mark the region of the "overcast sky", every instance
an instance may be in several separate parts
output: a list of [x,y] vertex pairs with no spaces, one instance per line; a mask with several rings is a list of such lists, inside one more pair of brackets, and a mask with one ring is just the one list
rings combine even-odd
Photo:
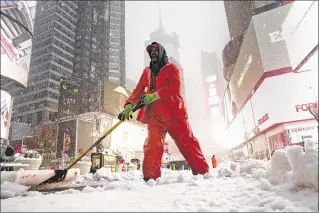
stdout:
[[155,31],[159,25],[159,7],[161,8],[162,22],[165,29],[168,33],[176,32],[180,39],[180,63],[184,70],[187,105],[189,113],[191,125],[200,140],[205,141],[205,135],[210,134],[206,132],[201,132],[200,120],[206,115],[203,112],[204,106],[203,85],[201,84],[200,61],[200,51],[216,52],[221,60],[222,49],[229,40],[229,35],[224,8],[223,1],[130,1],[126,1],[126,73],[127,77],[137,82],[144,68],[144,53],[145,49],[144,42],[150,39],[150,33]]

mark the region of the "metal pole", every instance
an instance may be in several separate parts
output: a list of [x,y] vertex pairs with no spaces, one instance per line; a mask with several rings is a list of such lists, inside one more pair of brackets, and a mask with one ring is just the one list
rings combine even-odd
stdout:
[[313,87],[312,86],[308,88],[311,89],[314,96],[314,99],[316,103],[318,103],[316,95]]

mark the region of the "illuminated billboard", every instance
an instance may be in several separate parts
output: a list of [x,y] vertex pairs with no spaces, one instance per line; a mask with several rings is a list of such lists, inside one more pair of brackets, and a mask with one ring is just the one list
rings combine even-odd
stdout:
[[245,34],[243,43],[232,75],[229,83],[231,102],[235,115],[239,112],[249,97],[249,95],[253,93],[253,89],[264,73],[290,67],[290,62],[285,41],[282,35],[282,28],[281,26],[291,7],[288,3],[287,5],[276,8],[253,16],[253,17]]

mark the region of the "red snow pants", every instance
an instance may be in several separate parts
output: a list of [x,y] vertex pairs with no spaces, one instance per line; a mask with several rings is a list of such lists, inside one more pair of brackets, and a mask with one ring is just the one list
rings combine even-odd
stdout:
[[163,123],[159,121],[154,118],[150,118],[148,122],[148,136],[145,142],[144,147],[143,176],[145,180],[152,179],[156,179],[161,176],[160,167],[164,149],[164,142],[166,133],[169,133],[192,170],[193,175],[208,173],[209,167],[202,153],[198,140],[194,137],[191,129],[187,119],[181,119],[167,122]]

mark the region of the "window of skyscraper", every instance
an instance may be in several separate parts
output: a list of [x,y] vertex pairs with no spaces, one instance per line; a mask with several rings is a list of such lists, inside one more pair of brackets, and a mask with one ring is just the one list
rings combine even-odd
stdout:
[[42,111],[38,112],[37,113],[37,122],[38,124],[42,122]]

